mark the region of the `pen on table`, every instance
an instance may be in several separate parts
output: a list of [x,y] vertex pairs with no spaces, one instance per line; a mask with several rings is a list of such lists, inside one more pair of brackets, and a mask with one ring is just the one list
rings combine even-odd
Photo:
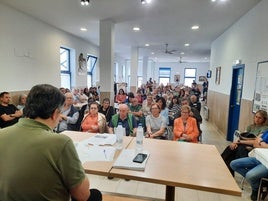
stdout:
[[103,152],[104,152],[105,159],[107,159],[106,150],[104,148]]

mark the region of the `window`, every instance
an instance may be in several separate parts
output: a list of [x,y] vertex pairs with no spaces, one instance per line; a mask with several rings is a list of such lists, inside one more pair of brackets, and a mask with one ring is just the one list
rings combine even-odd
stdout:
[[97,61],[97,57],[96,57],[92,55],[87,55],[87,86],[90,87],[93,85],[92,80],[93,71],[95,67]]
[[143,77],[142,76],[138,76],[137,85],[139,87],[141,87],[143,81]]
[[170,83],[171,68],[159,68],[159,84],[168,85],[166,84]]
[[191,86],[193,82],[193,80],[196,80],[196,68],[185,68],[184,75],[184,85],[187,86],[191,87]]
[[61,47],[60,48],[60,60],[61,78],[61,87],[67,88],[70,89],[71,87],[71,79],[70,62],[70,49],[65,48]]

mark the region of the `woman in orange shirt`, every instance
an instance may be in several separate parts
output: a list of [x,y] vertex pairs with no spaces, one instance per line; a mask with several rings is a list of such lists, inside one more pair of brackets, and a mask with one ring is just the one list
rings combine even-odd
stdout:
[[186,105],[183,105],[181,108],[181,117],[175,119],[174,124],[174,129],[173,131],[174,135],[173,140],[176,141],[181,141],[192,142],[197,143],[198,141],[199,132],[197,124],[196,119],[190,116],[191,109],[190,106]]
[[106,121],[105,116],[101,113],[98,112],[99,107],[98,103],[94,102],[92,102],[89,106],[89,111],[84,117],[81,124],[81,129],[83,132],[98,133],[104,133],[106,129]]

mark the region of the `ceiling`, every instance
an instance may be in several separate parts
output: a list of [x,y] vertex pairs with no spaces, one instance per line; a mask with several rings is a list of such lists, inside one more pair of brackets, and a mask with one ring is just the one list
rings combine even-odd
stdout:
[[[87,7],[82,7],[79,0],[0,0],[0,2],[10,6],[30,15],[58,28],[84,39],[98,46],[99,46],[99,20],[112,20],[115,24],[115,54],[125,58],[130,58],[131,47],[139,47],[139,57],[147,56],[157,61],[180,61],[180,56],[182,62],[208,62],[210,55],[210,44],[225,31],[229,27],[252,8],[262,0],[220,0],[217,2],[211,2],[211,0],[152,0],[151,4],[142,5],[140,0],[91,0],[91,6]],[[132,31],[133,26],[139,26],[141,30],[137,32]],[[199,29],[194,31],[190,29],[194,25],[199,25]],[[165,53],[166,47],[168,43],[167,51],[174,50],[172,55]],[[79,31],[81,27],[87,28],[86,32]],[[190,43],[189,47],[184,46],[185,43]],[[145,47],[146,42],[151,46]]]

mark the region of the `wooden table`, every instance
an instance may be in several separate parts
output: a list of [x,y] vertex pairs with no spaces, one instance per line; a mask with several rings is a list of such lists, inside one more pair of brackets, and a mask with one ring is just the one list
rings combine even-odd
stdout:
[[[84,163],[83,166],[85,170],[86,173],[91,174],[99,175],[104,176],[108,176],[110,175],[110,171],[112,168],[113,163],[120,153],[120,150],[116,150],[115,156],[113,161],[89,161]],[[89,138],[95,135],[94,133],[83,132],[69,131],[65,131],[61,133],[68,136],[75,142],[79,142]],[[129,145],[133,138],[134,137],[128,137],[124,136],[123,141],[123,148],[125,148]]]
[[[149,139],[147,137],[144,141],[144,150],[148,151],[150,154],[149,158],[147,162],[145,171],[138,171],[112,168],[113,161],[109,162],[95,161],[87,162],[83,164],[86,172],[92,174],[128,179],[159,184],[166,185],[166,201],[174,201],[175,197],[175,187],[180,187],[199,190],[232,195],[241,196],[241,190],[227,168],[218,151],[214,145],[198,144],[173,141]],[[65,131],[64,134],[69,136],[75,141],[80,141],[85,139],[95,134],[93,134],[69,131]],[[135,138],[131,137],[124,137],[124,148],[135,149]],[[117,151],[114,160],[116,159],[120,151]]]
[[[122,169],[117,169],[113,168],[110,172],[111,176],[115,177],[135,180],[160,184],[166,185],[166,200],[170,201],[174,201],[175,195],[175,187],[180,187],[199,190],[232,195],[241,196],[241,190],[227,168],[219,153],[214,145],[209,145],[172,141],[148,139],[144,139],[144,150],[149,151],[150,155],[146,165],[145,171],[137,171]],[[127,148],[135,148],[135,140],[133,140]]]

